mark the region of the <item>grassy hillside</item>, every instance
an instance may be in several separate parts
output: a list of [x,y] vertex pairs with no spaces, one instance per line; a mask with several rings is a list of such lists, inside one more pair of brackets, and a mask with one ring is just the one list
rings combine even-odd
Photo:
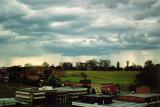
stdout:
[[[127,87],[132,83],[133,83],[135,79],[135,75],[136,75],[140,72],[136,71],[131,71],[115,72],[117,71],[113,72],[106,72],[90,71],[83,71],[84,72],[86,73],[89,79],[91,79],[92,83],[96,84],[100,84],[98,85],[105,83],[115,83],[119,84],[122,88],[126,88]],[[60,79],[64,81],[67,80],[74,82],[79,82],[80,79],[82,79],[81,74],[82,71],[73,71],[67,71],[65,77],[63,77]]]

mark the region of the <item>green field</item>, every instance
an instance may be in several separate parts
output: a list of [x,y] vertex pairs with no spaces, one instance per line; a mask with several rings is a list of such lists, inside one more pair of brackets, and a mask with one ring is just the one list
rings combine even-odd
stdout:
[[[89,80],[90,78],[93,84],[97,84],[101,85],[99,84],[110,83],[116,83],[120,85],[122,89],[125,89],[125,91],[127,87],[134,82],[135,78],[135,74],[136,75],[140,72],[136,71],[123,71],[119,72],[113,71],[115,72],[110,72],[94,71],[83,71],[84,72],[87,74]],[[82,79],[81,74],[82,71],[72,71],[67,71],[64,77],[61,77],[62,82],[63,81],[67,81],[66,80],[74,82],[78,82]]]

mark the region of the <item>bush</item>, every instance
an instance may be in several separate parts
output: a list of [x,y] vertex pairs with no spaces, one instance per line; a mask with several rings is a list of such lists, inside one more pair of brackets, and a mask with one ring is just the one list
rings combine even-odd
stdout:
[[138,84],[148,86],[153,90],[160,90],[160,84],[159,86],[160,82],[159,76],[160,74],[160,64],[155,65],[145,66],[142,72],[136,76],[136,84]]

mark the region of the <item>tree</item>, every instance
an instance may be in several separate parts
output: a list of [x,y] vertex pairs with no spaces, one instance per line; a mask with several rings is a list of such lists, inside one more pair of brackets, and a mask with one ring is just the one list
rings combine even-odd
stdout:
[[52,76],[49,76],[48,79],[47,84],[45,84],[53,87],[60,87],[61,86],[61,82],[60,78]]
[[86,65],[88,64],[80,62],[76,62],[76,69],[79,70],[87,70],[87,66]]
[[23,66],[26,67],[32,67],[32,64],[31,63],[27,63]]
[[51,68],[55,68],[54,64],[53,64],[49,67]]
[[8,66],[7,71],[9,74],[9,81],[14,82],[20,82],[20,78],[21,74],[25,71],[23,67],[17,66],[11,66],[13,67],[9,67]]
[[91,80],[86,78],[89,76],[86,76],[88,75],[83,72],[81,72],[82,80],[80,80],[80,83],[83,84],[83,87],[90,88],[92,88],[87,84],[91,84]]
[[47,62],[43,62],[42,65],[44,67],[49,67],[49,64]]
[[120,67],[120,62],[118,60],[117,65],[117,69],[121,68]]
[[133,63],[132,66],[129,67],[128,70],[133,71],[142,71],[142,66],[141,65],[137,65]]
[[136,78],[136,83],[141,85],[145,85],[151,87],[152,90],[160,90],[160,84],[159,86],[160,82],[159,76],[160,74],[160,64],[153,65],[155,64],[151,63],[151,62],[150,60],[148,64],[148,60],[147,62],[146,60],[145,65],[142,72],[137,75]]
[[121,62],[117,61],[116,70],[118,71],[122,71],[123,69],[124,68],[120,67],[120,63]]
[[116,69],[117,68],[113,65],[108,69],[111,71],[115,71]]
[[97,66],[97,60],[95,59],[91,59],[93,60],[89,60],[85,63],[87,63],[87,69],[90,70],[95,70]]
[[108,69],[111,65],[111,61],[109,60],[101,60],[99,61],[99,65],[103,70],[107,70],[107,67]]
[[83,79],[87,79],[87,75],[83,72],[81,72],[81,76]]
[[153,60],[147,60],[144,65],[144,67],[149,67],[154,65],[152,61]]
[[129,65],[129,61],[126,61],[126,66],[128,69]]
[[126,66],[124,70],[127,71],[129,70],[129,63],[131,62],[127,61],[126,62]]
[[66,70],[72,70],[73,68],[73,66],[71,62],[62,62],[64,63],[60,63],[61,67]]

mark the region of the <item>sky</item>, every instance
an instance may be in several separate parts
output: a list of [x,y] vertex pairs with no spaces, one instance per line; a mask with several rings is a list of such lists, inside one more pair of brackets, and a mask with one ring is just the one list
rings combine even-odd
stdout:
[[40,65],[45,61],[51,64],[57,65],[61,62],[67,61],[75,63],[79,61],[84,62],[87,60],[95,58],[96,59],[106,59],[110,60],[114,66],[118,60],[123,67],[128,59],[132,63],[140,64],[143,65],[146,60],[151,60],[155,63],[160,63],[160,10],[160,0],[1,0],[0,7],[0,66],[24,65],[26,63],[31,63],[34,65]]

